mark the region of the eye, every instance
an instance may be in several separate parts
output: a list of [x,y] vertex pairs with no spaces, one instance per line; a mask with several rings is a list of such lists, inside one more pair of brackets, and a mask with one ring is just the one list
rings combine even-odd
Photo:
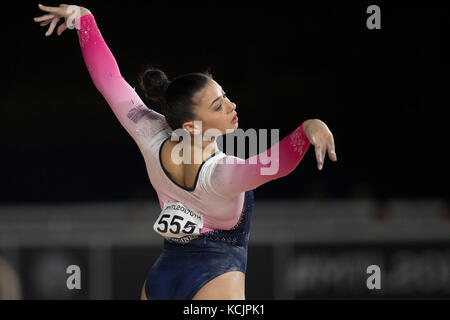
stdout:
[[[215,110],[217,111],[221,109],[222,105],[221,103]],[[225,92],[224,91],[223,97],[224,99],[228,97],[227,96]]]

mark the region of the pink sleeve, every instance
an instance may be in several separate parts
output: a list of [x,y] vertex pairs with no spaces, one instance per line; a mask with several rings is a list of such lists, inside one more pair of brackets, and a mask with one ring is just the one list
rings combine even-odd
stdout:
[[79,40],[83,57],[88,71],[95,86],[103,96],[111,108],[113,112],[121,124],[132,137],[138,145],[144,140],[150,138],[162,129],[168,127],[165,117],[161,114],[151,109],[147,108],[135,91],[124,79],[121,74],[119,68],[115,59],[104,40],[97,26],[93,14],[87,14],[76,20],[77,33]]
[[227,198],[237,196],[239,193],[254,189],[272,180],[286,176],[295,169],[302,159],[309,147],[310,143],[303,129],[304,122],[290,134],[279,141],[263,152],[246,159],[239,158],[227,155],[219,160],[214,166],[206,184],[209,186],[211,191],[222,197]]

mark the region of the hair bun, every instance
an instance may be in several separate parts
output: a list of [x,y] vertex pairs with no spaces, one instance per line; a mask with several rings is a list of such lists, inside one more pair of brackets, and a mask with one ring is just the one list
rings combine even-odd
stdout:
[[146,98],[152,101],[157,102],[161,105],[165,103],[165,93],[170,83],[166,74],[162,70],[155,68],[149,68],[143,71],[139,79],[140,88],[143,91]]

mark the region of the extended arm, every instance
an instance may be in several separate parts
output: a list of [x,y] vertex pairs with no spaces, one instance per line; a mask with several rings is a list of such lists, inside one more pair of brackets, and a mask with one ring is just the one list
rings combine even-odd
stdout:
[[103,38],[98,28],[95,20],[93,14],[86,14],[76,19],[76,27],[83,57],[90,75],[95,86],[103,96],[122,125],[138,144],[144,139],[149,138],[156,133],[167,126],[164,116],[157,112],[146,107],[136,92],[124,79],[121,74],[117,63],[114,57]]
[[207,185],[211,191],[222,197],[233,197],[243,192],[257,188],[267,182],[287,175],[295,169],[302,159],[311,144],[304,130],[305,121],[290,134],[263,152],[244,160],[233,156],[225,156],[215,163],[211,169],[211,174],[207,179]]

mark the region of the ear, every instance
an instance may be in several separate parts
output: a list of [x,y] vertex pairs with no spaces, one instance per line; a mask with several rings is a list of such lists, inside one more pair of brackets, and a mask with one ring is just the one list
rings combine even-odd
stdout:
[[194,121],[187,121],[182,124],[183,129],[190,133],[192,135],[197,134],[196,128],[194,126]]

